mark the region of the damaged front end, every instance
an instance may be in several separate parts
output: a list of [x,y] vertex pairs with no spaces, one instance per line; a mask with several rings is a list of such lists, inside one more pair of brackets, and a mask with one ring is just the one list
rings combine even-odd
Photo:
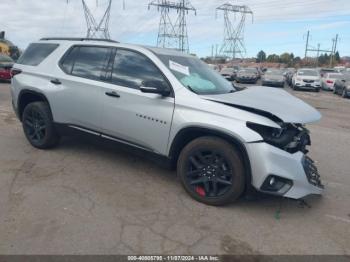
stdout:
[[247,122],[247,127],[260,134],[263,139],[262,141],[257,141],[248,145],[252,160],[253,166],[253,172],[257,174],[265,174],[254,181],[255,185],[260,191],[277,195],[282,195],[293,198],[300,198],[312,194],[321,194],[324,187],[321,182],[319,173],[312,159],[307,156],[308,151],[307,147],[311,145],[310,135],[308,130],[302,124],[278,123],[282,128],[275,128],[254,123]]
[[295,153],[299,151],[303,152],[305,154],[309,153],[306,147],[311,145],[310,135],[308,130],[300,124],[287,124],[283,123],[279,129],[248,122],[247,127],[255,131],[261,135],[266,143],[277,147],[290,153]]

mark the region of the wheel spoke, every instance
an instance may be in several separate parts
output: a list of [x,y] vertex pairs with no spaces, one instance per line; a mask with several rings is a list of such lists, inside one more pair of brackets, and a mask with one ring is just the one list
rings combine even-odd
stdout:
[[33,123],[28,119],[26,119],[25,122],[26,125],[32,128],[33,128]]
[[187,176],[190,177],[194,177],[199,175],[202,171],[200,170],[195,170],[187,172]]
[[210,191],[209,183],[210,182],[206,181],[204,183],[204,188],[206,193],[209,193]]
[[213,186],[213,195],[216,196],[217,196],[218,192],[218,184],[216,180],[215,180],[212,182]]
[[190,161],[195,167],[195,168],[199,169],[203,166],[192,156],[190,157]]
[[192,185],[202,184],[206,182],[206,179],[203,177],[196,179],[190,182],[191,186]]
[[217,183],[225,185],[231,185],[233,184],[229,181],[219,178],[217,178]]
[[222,176],[231,177],[232,175],[231,171],[226,170],[224,171],[225,170],[220,170],[219,174]]
[[196,155],[202,164],[206,164],[208,162],[206,158],[205,158],[201,152],[197,154]]

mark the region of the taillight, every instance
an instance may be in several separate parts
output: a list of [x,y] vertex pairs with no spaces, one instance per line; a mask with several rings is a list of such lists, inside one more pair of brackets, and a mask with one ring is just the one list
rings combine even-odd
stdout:
[[334,82],[335,81],[329,80],[327,80],[326,83],[333,84]]
[[22,73],[22,70],[13,68],[11,70],[11,75],[12,79],[14,76],[19,74]]

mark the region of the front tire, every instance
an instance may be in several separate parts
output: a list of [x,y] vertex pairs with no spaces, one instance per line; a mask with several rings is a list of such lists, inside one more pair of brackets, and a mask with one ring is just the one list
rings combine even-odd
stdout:
[[177,167],[177,172],[182,184],[191,197],[200,202],[210,205],[217,206],[227,204],[239,198],[244,190],[245,180],[243,163],[239,152],[229,143],[219,138],[213,137],[200,137],[189,143],[182,151],[178,160]]
[[23,130],[27,139],[30,143],[33,146],[40,149],[46,149],[51,148],[57,145],[59,141],[59,136],[54,128],[51,111],[48,103],[44,102],[33,102],[26,106],[23,112],[22,118],[22,122]]

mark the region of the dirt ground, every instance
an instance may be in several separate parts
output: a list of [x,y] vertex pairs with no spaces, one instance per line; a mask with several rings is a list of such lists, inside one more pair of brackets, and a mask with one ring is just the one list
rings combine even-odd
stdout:
[[151,161],[122,150],[83,139],[65,139],[58,148],[48,151],[40,151],[30,146],[24,137],[20,122],[16,119],[11,107],[9,85],[0,83],[0,254],[200,254],[350,254],[350,99],[343,99],[330,93],[293,92],[294,94],[317,108],[323,115],[321,122],[310,126],[312,142],[311,156],[317,163],[325,188],[324,196],[308,198],[306,203],[276,197],[263,197],[253,200],[243,199],[229,206],[221,207],[211,207],[196,202],[185,193],[178,181],[174,172],[163,168]]

